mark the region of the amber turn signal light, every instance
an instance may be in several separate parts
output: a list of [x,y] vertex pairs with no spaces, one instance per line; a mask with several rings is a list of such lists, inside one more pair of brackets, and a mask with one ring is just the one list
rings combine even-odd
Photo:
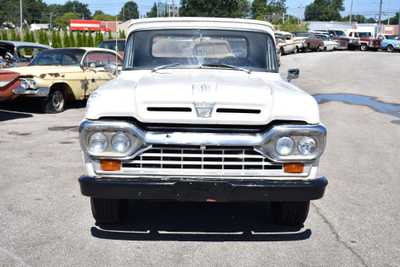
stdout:
[[117,160],[100,160],[100,166],[102,171],[120,171],[121,167],[121,161]]
[[296,163],[288,163],[284,164],[284,172],[289,173],[303,173],[304,171],[304,164]]

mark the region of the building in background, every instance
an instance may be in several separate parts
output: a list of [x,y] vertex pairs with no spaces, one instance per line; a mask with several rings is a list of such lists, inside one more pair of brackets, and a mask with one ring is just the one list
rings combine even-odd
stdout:
[[112,32],[116,32],[117,30],[117,26],[120,22],[112,21],[108,21],[88,20],[71,20],[70,22],[69,29],[72,31],[91,31]]
[[400,37],[400,29],[399,25],[385,25],[384,28],[384,34],[387,35],[399,35]]
[[32,24],[30,25],[30,29],[31,31],[44,30],[48,30],[50,29],[50,25],[48,24]]

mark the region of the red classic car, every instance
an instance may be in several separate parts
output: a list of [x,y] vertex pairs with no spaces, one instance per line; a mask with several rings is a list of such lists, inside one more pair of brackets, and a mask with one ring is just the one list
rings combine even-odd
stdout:
[[20,81],[19,79],[20,75],[19,73],[7,70],[3,70],[5,71],[0,71],[0,101],[13,99],[15,97],[13,94],[13,90],[17,88],[19,85]]
[[324,46],[324,42],[314,34],[313,33],[303,32],[295,32],[292,34],[296,37],[301,37],[305,38],[304,42],[304,46],[303,50],[306,51],[318,51],[323,50]]

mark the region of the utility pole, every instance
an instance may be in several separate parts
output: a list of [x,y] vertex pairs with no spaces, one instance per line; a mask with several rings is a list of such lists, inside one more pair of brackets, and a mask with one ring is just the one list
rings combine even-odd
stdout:
[[53,27],[52,26],[52,20],[53,14],[54,13],[50,12],[50,23],[49,28],[51,31]]
[[383,0],[380,0],[379,13],[378,25],[379,29],[379,33],[382,33],[382,14],[383,4]]
[[23,7],[22,0],[20,0],[20,33],[22,33],[23,27]]
[[353,9],[353,0],[351,0],[350,11],[350,16],[349,21],[351,25],[352,23]]

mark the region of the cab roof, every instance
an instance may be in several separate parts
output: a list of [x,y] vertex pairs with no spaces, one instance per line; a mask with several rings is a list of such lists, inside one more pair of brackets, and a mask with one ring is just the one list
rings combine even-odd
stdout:
[[263,21],[247,19],[224,18],[202,17],[170,17],[166,18],[149,18],[133,20],[128,29],[129,33],[133,31],[145,30],[158,29],[191,29],[195,28],[210,29],[241,30],[254,31],[261,31],[269,33],[273,35],[274,28],[271,23]]

